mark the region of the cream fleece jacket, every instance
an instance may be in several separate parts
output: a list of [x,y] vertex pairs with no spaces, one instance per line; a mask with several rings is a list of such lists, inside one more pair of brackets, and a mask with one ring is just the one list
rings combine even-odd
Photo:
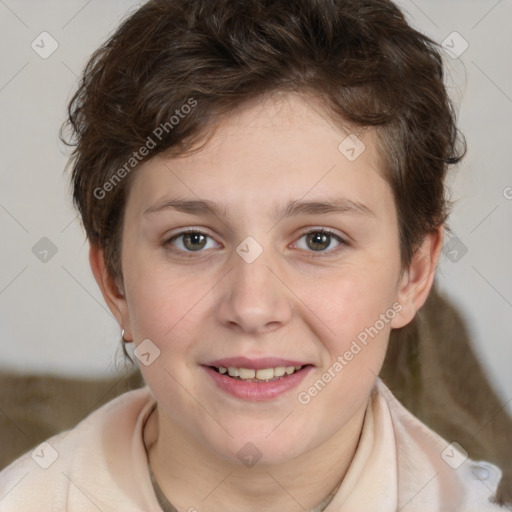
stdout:
[[[143,425],[156,401],[148,386],[123,394],[92,413],[72,429],[58,434],[22,456],[0,472],[0,512],[144,512],[161,511],[151,484],[143,438]],[[502,474],[499,468],[489,462],[468,460],[456,445],[452,445],[427,427],[399,403],[379,377],[370,394],[359,445],[344,480],[325,512],[505,512],[505,508],[491,502]]]

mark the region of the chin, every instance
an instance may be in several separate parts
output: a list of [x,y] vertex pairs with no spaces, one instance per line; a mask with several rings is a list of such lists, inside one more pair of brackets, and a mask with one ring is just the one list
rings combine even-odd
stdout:
[[284,429],[278,436],[277,432],[268,436],[275,424],[272,428],[266,429],[264,433],[251,428],[238,431],[230,430],[232,438],[226,434],[221,442],[217,439],[210,442],[206,441],[210,446],[210,449],[219,457],[233,464],[241,464],[249,468],[255,465],[276,465],[288,462],[301,454],[304,442],[302,437],[300,441],[292,439]]

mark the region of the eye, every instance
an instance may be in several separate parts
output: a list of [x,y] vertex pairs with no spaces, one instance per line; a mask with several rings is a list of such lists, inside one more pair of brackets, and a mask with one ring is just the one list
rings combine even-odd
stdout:
[[337,247],[343,245],[347,245],[343,239],[331,231],[323,228],[307,232],[302,235],[299,240],[305,238],[306,248],[302,247],[298,247],[310,252],[320,252],[335,252],[334,250],[326,251],[332,244],[333,240],[337,242]]
[[165,242],[165,246],[170,245],[177,248],[179,251],[186,252],[199,252],[205,248],[213,248],[211,247],[207,247],[207,239],[213,240],[210,236],[200,231],[194,230],[190,230],[188,231],[182,232],[175,235]]
[[[187,253],[201,252],[204,249],[216,248],[216,244],[210,236],[203,232],[196,230],[189,230],[177,234],[173,236],[164,243],[165,246],[172,246],[172,249],[178,252]],[[334,240],[338,244],[334,247],[338,247],[347,244],[342,238],[333,232],[324,228],[309,231],[301,236],[298,241],[305,239],[306,247],[301,247],[297,241],[296,246],[308,252],[327,253],[337,252],[334,249],[327,251],[327,249],[332,246]],[[213,245],[208,246],[208,239]]]

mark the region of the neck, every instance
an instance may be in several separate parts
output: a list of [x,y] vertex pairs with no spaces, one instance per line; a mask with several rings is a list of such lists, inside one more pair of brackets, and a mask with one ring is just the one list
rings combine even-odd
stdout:
[[230,510],[245,512],[261,509],[270,512],[290,512],[298,510],[311,511],[324,502],[330,493],[336,490],[346,473],[357,448],[366,409],[366,403],[340,431],[323,444],[291,461],[276,465],[258,464],[249,468],[220,458],[200,444],[178,425],[156,408],[146,424],[144,437],[152,470],[161,489],[169,501],[179,510],[196,510],[206,509],[210,512],[223,512]]

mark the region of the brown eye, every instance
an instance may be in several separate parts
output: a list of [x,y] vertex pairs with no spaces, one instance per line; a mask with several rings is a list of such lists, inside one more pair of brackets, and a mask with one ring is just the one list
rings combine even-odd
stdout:
[[210,236],[198,231],[186,231],[178,234],[169,239],[165,244],[171,246],[179,252],[198,252],[205,248],[209,239],[213,241]]
[[310,233],[306,235],[306,239],[309,246],[315,250],[324,250],[329,247],[331,240],[331,235],[320,232],[316,233]]
[[206,236],[202,234],[198,233],[185,233],[183,237],[184,246],[188,249],[193,250],[191,251],[199,250],[203,248],[206,242]]
[[[298,244],[300,248],[309,252],[332,253],[339,245],[346,245],[343,239],[334,233],[326,230],[317,230],[315,231],[311,231],[301,236],[300,239],[305,239],[305,247],[300,247],[301,244]],[[337,243],[332,247],[331,247],[334,240]],[[330,248],[333,250],[328,250]]]

